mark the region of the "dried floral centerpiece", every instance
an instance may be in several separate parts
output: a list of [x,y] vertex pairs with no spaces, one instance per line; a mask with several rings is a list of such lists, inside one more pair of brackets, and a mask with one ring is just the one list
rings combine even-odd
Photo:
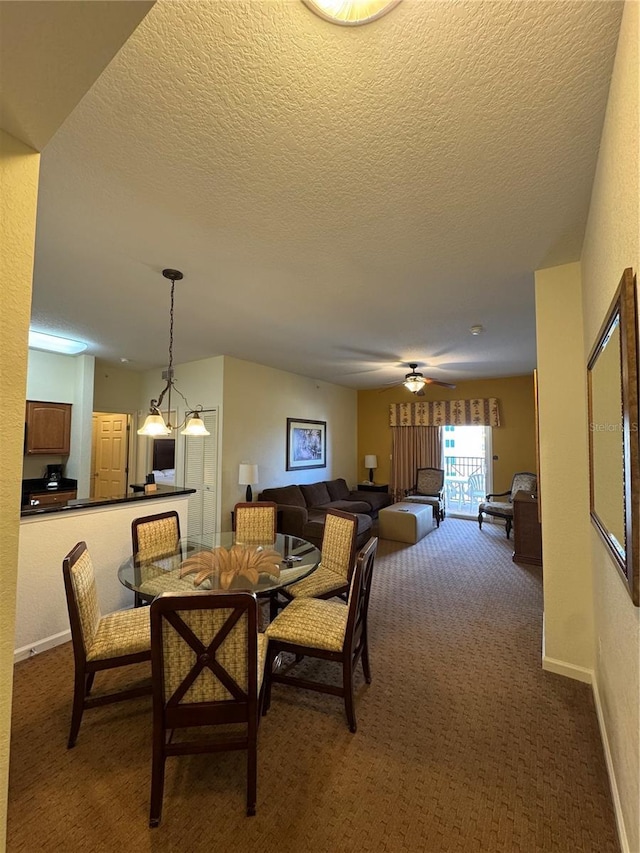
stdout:
[[255,586],[262,572],[279,578],[282,555],[273,549],[256,546],[247,546],[235,544],[228,550],[223,547],[217,547],[209,551],[200,551],[183,562],[180,568],[180,577],[196,572],[193,582],[195,586],[199,586],[207,579],[217,574],[219,578],[219,584],[222,589],[228,589],[236,577],[244,576]]

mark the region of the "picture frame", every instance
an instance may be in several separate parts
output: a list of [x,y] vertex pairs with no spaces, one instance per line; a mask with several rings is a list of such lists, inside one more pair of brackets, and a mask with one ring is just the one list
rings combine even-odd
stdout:
[[590,511],[592,521],[608,549],[635,606],[640,606],[639,562],[640,554],[640,450],[638,440],[639,407],[638,402],[638,356],[637,287],[633,269],[625,270],[588,360]]
[[326,422],[314,420],[287,418],[286,471],[320,468],[326,467]]

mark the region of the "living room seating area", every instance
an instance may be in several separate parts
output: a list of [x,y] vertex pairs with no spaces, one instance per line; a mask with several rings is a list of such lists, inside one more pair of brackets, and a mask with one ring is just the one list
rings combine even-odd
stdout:
[[377,517],[379,510],[392,503],[392,498],[388,493],[350,490],[343,477],[328,481],[323,481],[311,484],[291,485],[263,490],[259,495],[260,501],[272,501],[277,504],[280,517],[281,532],[301,537],[320,547],[322,542],[326,512],[331,509],[335,509],[356,514],[358,520],[357,547],[364,545],[371,534],[372,520]]

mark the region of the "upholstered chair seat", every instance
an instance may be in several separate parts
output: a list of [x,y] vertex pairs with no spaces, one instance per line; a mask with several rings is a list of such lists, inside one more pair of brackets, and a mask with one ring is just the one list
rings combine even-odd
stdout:
[[73,706],[68,748],[75,745],[85,709],[151,693],[150,683],[93,697],[90,695],[96,672],[149,660],[151,656],[150,643],[150,624],[148,608],[120,611],[104,616],[100,613],[93,565],[85,542],[79,542],[63,560],[63,575],[70,623],[75,665]]
[[403,502],[424,504],[432,506],[434,518],[438,527],[445,516],[443,488],[444,484],[444,469],[438,468],[418,468],[415,485],[406,491],[406,495],[402,498]]
[[355,553],[358,528],[358,519],[356,515],[338,510],[329,510],[326,515],[323,534],[320,564],[311,575],[283,589],[283,594],[290,599],[305,598],[309,597],[328,598],[340,595],[345,596],[348,591],[355,563]]
[[[513,522],[513,498],[518,491],[523,491],[533,494],[537,494],[537,475],[531,472],[518,472],[513,476],[511,488],[508,492],[487,494],[485,501],[481,502],[478,509],[478,523],[481,530],[484,515],[505,519],[506,538],[509,538]],[[506,501],[494,501],[498,497],[507,497]]]
[[[269,642],[267,659],[264,710],[269,708],[272,682],[336,695],[343,698],[350,731],[355,732],[357,727],[354,704],[353,679],[356,666],[361,661],[366,682],[371,683],[371,673],[369,660],[367,618],[374,560],[378,541],[372,537],[358,555],[350,586],[348,602],[326,600],[315,598],[296,598],[271,622],[266,631]],[[278,669],[274,672],[274,664],[282,651],[295,656],[295,665],[306,656],[332,661],[342,665],[342,686],[293,676]]]

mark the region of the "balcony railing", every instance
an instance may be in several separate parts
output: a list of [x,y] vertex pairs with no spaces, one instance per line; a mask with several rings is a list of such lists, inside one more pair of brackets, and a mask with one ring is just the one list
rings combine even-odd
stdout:
[[[478,511],[478,504],[484,499],[486,491],[485,466],[485,457],[459,456],[446,456],[445,461],[445,490],[447,511],[469,516],[475,516]],[[477,475],[470,484],[469,479],[472,475]]]
[[445,479],[452,477],[468,477],[474,474],[485,475],[485,461],[484,457],[461,456],[445,456]]

